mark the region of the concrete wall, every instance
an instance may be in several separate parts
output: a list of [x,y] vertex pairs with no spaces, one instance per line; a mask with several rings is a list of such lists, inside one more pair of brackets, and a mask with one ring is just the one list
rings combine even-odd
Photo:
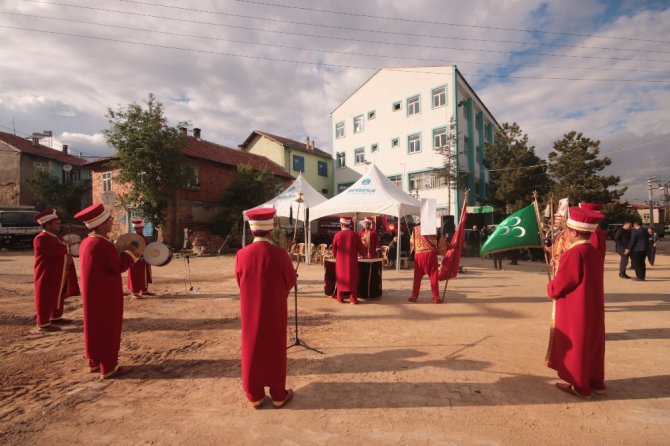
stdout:
[[4,143],[0,142],[0,205],[15,206],[20,205],[20,152],[16,152]]

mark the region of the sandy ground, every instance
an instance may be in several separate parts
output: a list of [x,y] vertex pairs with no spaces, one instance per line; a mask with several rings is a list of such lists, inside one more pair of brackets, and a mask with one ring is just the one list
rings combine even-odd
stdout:
[[[556,373],[544,366],[551,306],[544,293],[547,278],[543,264],[523,262],[496,272],[488,260],[464,259],[467,271],[449,284],[447,304],[433,305],[425,278],[419,304],[408,303],[411,271],[384,271],[384,297],[357,305],[342,305],[323,295],[323,268],[319,265],[300,265],[299,300],[300,337],[323,355],[298,347],[289,349],[288,385],[295,389],[296,397],[285,409],[250,410],[241,389],[239,295],[232,273],[233,256],[176,259],[166,267],[154,269],[158,297],[135,301],[126,298],[121,363],[134,365],[134,371],[123,379],[101,382],[87,370],[84,358],[80,298],[69,298],[65,316],[77,322],[60,333],[39,334],[34,327],[31,251],[0,252],[0,444],[117,444],[198,445],[245,444],[318,445],[391,444],[406,445],[465,444],[668,444],[670,440],[670,294],[670,255],[660,253],[644,284],[617,278],[618,255],[609,253],[606,262],[607,371],[608,395],[583,401],[555,389]],[[293,336],[293,299],[291,295],[288,335]]]

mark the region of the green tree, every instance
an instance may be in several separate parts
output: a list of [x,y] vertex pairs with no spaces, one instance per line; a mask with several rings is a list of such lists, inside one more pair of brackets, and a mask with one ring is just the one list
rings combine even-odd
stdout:
[[490,201],[500,213],[507,214],[514,212],[526,206],[532,199],[533,191],[537,191],[540,198],[545,196],[551,188],[551,181],[546,171],[545,163],[536,155],[534,146],[528,146],[528,135],[523,133],[517,123],[504,123],[496,131],[493,144],[486,143],[484,149],[484,162],[490,173]]
[[606,207],[605,212],[612,212],[616,206],[622,206],[617,203],[626,190],[626,186],[617,190],[621,178],[613,175],[606,176],[599,173],[612,163],[610,157],[599,157],[600,141],[590,139],[575,131],[570,131],[560,140],[554,142],[553,149],[548,156],[548,165],[549,173],[554,182],[552,190],[554,197],[559,198],[568,197],[573,204],[582,201],[594,203],[603,203]]
[[64,218],[70,218],[81,209],[81,199],[85,189],[83,185],[72,183],[71,182],[61,183],[57,176],[46,170],[36,170],[28,180],[28,184],[35,198],[36,206],[39,209],[44,209],[50,207],[56,208]]
[[187,139],[178,129],[186,123],[179,123],[177,127],[168,126],[164,113],[163,105],[155,98],[153,94],[149,94],[144,106],[136,103],[132,103],[115,111],[110,108],[106,116],[111,126],[104,132],[107,143],[117,149],[118,160],[112,166],[121,170],[115,178],[119,183],[130,185],[129,192],[120,198],[125,206],[138,210],[144,217],[150,219],[157,227],[165,224],[167,207],[177,191],[186,186],[194,173],[186,166],[183,151]]
[[242,214],[243,211],[259,205],[273,198],[280,191],[280,184],[274,175],[266,171],[254,171],[250,165],[240,164],[237,168],[237,175],[229,185],[223,190],[219,205],[223,208],[217,217],[214,226],[214,232],[224,235],[231,231]]
[[433,169],[433,174],[444,181],[448,188],[448,203],[452,202],[451,193],[452,185],[456,184],[456,188],[460,190],[464,188],[467,180],[468,172],[459,171],[456,161],[456,128],[455,121],[452,117],[449,128],[445,136],[433,150],[437,153],[442,156],[442,167]]

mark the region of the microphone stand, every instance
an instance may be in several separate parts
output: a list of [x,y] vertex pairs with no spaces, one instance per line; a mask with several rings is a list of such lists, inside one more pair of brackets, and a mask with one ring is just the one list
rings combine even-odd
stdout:
[[[298,312],[298,290],[297,277],[296,279],[296,284],[294,287],[294,320],[295,334],[290,345],[287,346],[287,350],[295,346],[299,346],[318,353],[323,354],[323,352],[311,347],[299,337]],[[302,198],[303,193],[299,193],[299,197],[296,200],[298,203],[296,214],[296,221],[294,227],[293,242],[293,246],[295,246],[297,231],[297,226],[299,215],[300,204],[304,201]],[[301,262],[301,257],[299,254],[295,270],[297,276],[299,266]]]

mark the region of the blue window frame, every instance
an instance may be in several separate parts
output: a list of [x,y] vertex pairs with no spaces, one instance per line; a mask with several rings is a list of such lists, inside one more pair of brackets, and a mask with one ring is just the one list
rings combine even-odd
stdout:
[[304,157],[302,156],[297,155],[293,155],[293,170],[299,172],[304,172]]
[[328,166],[327,162],[323,161],[318,161],[318,174],[319,176],[328,177]]

